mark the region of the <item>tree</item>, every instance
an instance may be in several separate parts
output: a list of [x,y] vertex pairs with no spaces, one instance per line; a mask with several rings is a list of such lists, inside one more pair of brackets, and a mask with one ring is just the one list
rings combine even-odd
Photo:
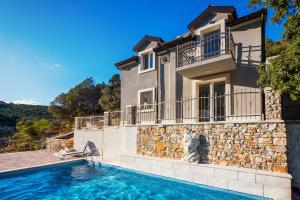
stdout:
[[106,111],[110,111],[119,110],[120,108],[120,84],[121,86],[120,76],[117,74],[110,79],[108,84],[102,91],[103,95],[102,96],[99,100],[99,103],[104,110]]
[[282,38],[286,40],[286,48],[282,50],[278,56],[270,60],[270,64],[262,64],[259,68],[259,74],[260,76],[258,82],[261,85],[265,87],[270,87],[283,93],[287,93],[293,100],[300,99],[300,65],[299,58],[300,54],[299,50],[300,46],[300,17],[299,13],[300,7],[300,0],[250,0],[250,6],[254,7],[261,6],[268,7],[276,11],[271,20],[271,21],[275,23],[279,23],[284,22],[284,32]]
[[73,121],[74,117],[79,116],[83,116],[94,115],[102,113],[102,110],[98,103],[99,98],[102,96],[102,92],[103,84],[95,85],[93,78],[88,78],[73,88],[68,91],[67,93],[63,93],[56,97],[50,104],[49,108],[49,112],[53,114],[53,116],[59,119],[68,120]]
[[286,41],[282,40],[284,41],[273,41],[270,39],[266,39],[265,43],[266,49],[266,57],[270,57],[279,55],[281,52],[282,51],[286,48]]
[[300,63],[300,37],[297,37],[292,43],[288,43],[287,48],[282,51],[280,56],[270,60],[270,64],[266,65],[259,65],[258,71],[260,75],[259,79],[259,83],[262,85],[271,87],[274,89],[279,90],[283,93],[288,93],[293,100],[299,99],[300,95],[300,75],[299,71]]

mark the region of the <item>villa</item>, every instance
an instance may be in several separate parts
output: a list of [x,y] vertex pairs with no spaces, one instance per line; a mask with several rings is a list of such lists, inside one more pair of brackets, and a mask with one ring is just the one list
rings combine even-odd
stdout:
[[121,71],[121,106],[120,111],[105,112],[104,117],[76,117],[75,138],[75,149],[82,150],[85,143],[91,140],[101,151],[101,161],[112,160],[121,167],[224,189],[236,191],[258,196],[286,200],[291,199],[291,188],[300,188],[300,164],[298,159],[300,138],[300,129],[299,116],[289,106],[282,94],[269,88],[260,88],[257,83],[258,77],[257,66],[266,62],[265,51],[265,26],[267,13],[265,9],[240,17],[233,6],[209,6],[186,26],[188,31],[168,42],[157,36],[146,35],[133,46],[134,56],[116,63],[116,67]]
[[[17,131],[11,138],[0,141],[1,152],[0,157],[0,200],[23,199],[164,199],[173,200],[181,199],[240,200],[300,200],[300,99],[295,101],[297,90],[276,90],[272,82],[285,82],[279,86],[298,86],[296,81],[285,83],[292,80],[291,75],[278,79],[270,72],[282,68],[276,72],[282,74],[284,66],[297,77],[297,53],[285,53],[298,41],[290,38],[285,41],[270,43],[282,45],[277,59],[265,56],[277,54],[270,51],[269,42],[265,48],[266,35],[267,9],[275,9],[273,20],[285,7],[289,16],[295,13],[299,15],[296,2],[282,5],[276,10],[272,2],[255,2],[254,6],[260,3],[268,7],[240,17],[239,11],[233,6],[221,6],[209,5],[189,22],[185,31],[168,41],[156,35],[144,35],[132,44],[133,56],[117,60],[115,64],[120,73],[113,76],[107,83],[95,84],[92,78],[87,79],[70,90],[57,96],[48,108],[50,113],[46,113],[46,107],[30,109],[12,108],[9,112],[4,109],[0,116],[13,124],[17,123]],[[67,5],[54,3],[50,8],[59,8],[54,17],[50,17],[52,12],[34,12],[36,8],[44,9],[45,5],[8,6],[21,11],[25,8],[24,17],[12,17],[25,23],[35,24],[33,17],[44,17],[39,22],[50,27],[61,27],[65,29],[60,35],[69,37],[71,28],[76,28],[70,41],[74,44],[86,42],[86,33],[93,33],[89,39],[93,42],[99,35],[97,31],[110,30],[109,26],[117,20],[132,24],[133,15],[125,16],[123,12],[130,13],[138,7],[126,4],[126,8],[117,9],[113,4],[91,3],[83,7],[77,1],[73,6],[68,1]],[[4,56],[4,63],[14,67],[21,63],[15,62],[20,57],[19,48],[33,50],[30,45],[43,41],[39,36],[38,40],[21,45],[10,39],[7,44],[14,44]],[[51,65],[51,58],[34,75],[48,72],[44,70],[59,68],[60,64]],[[272,88],[257,84],[265,77],[270,78],[272,83]],[[45,53],[32,57],[32,50],[25,54],[33,58],[35,71],[36,65]],[[63,55],[67,57],[76,55],[64,49],[57,54],[56,60]],[[279,59],[292,61],[295,63],[282,66],[285,61],[281,61],[280,65],[274,64]],[[54,37],[46,39],[42,46],[62,37]],[[27,36],[31,42],[35,31],[40,36],[42,32],[34,30]],[[83,26],[85,32],[77,31],[76,22]],[[172,10],[169,4],[163,4],[160,9]],[[103,25],[103,18],[117,14]],[[285,34],[293,20],[285,22]],[[65,67],[62,72],[54,72],[64,76],[69,68]],[[149,4],[138,8],[150,10]],[[22,29],[19,35],[14,33],[12,38],[22,36]],[[0,129],[7,131],[9,127],[2,127],[0,122]],[[35,151],[11,152],[31,149]],[[93,29],[101,23],[101,29]],[[74,61],[82,61],[87,55]],[[17,23],[8,23],[12,28]],[[118,35],[110,35],[115,39]],[[107,45],[111,47],[111,39]]]
[[115,64],[121,71],[122,82],[121,87],[121,111],[133,105],[137,105],[138,123],[154,123],[199,122],[261,120],[264,118],[262,106],[262,94],[257,82],[258,78],[257,66],[265,61],[265,52],[264,48],[266,11],[262,10],[243,17],[237,18],[236,8],[229,6],[207,6],[209,7],[193,20],[188,26],[189,32],[181,35],[171,41],[167,42],[158,37],[145,35],[133,48],[137,55]]

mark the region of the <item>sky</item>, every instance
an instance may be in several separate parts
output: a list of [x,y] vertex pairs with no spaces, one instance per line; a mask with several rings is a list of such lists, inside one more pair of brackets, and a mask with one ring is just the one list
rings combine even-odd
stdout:
[[[68,90],[89,77],[93,77],[96,82],[107,82],[114,74],[119,72],[113,64],[134,55],[132,48],[145,34],[159,36],[168,41],[188,31],[187,25],[209,5],[235,5],[239,17],[255,11],[247,7],[248,0],[171,0],[128,0],[124,1],[108,0],[0,0],[0,100],[10,102],[48,105],[59,94]],[[267,37],[279,41],[283,29],[282,25],[270,24],[268,19],[266,31]],[[273,12],[269,10],[268,15],[269,20]]]

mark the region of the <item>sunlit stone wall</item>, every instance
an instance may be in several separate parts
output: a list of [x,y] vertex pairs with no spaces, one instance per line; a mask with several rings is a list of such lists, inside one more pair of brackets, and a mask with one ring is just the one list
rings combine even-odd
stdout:
[[[137,136],[137,154],[157,157],[161,157],[173,159],[183,159],[187,162],[216,164],[249,168],[280,172],[287,172],[287,167],[286,128],[284,122],[265,122],[255,123],[216,123],[189,125],[169,125],[161,127],[155,126],[139,126]],[[199,141],[196,149],[191,146],[185,146],[192,144],[187,141],[188,135]],[[186,159],[190,157],[192,159]]]

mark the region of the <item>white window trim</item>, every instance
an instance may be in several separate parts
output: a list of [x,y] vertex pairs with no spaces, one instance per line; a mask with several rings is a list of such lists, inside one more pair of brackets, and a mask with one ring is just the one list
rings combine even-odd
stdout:
[[198,35],[202,35],[202,36],[207,33],[218,30],[219,28],[220,32],[225,32],[225,21],[226,23],[225,19],[223,19],[218,21],[213,24],[209,24],[200,28],[196,30],[196,34]]
[[[225,93],[227,94],[231,92],[230,79],[230,74],[226,74],[224,75],[219,75],[206,78],[208,79],[200,80],[194,80],[192,86],[192,94],[193,98],[198,98],[199,96],[199,86],[203,84],[210,84],[210,87],[212,87],[215,82],[225,81]],[[197,101],[192,103],[192,115],[194,119],[196,119],[199,114],[199,106]],[[230,104],[229,102],[229,107],[226,107],[225,114],[227,116],[229,116],[228,115],[230,108]],[[226,101],[232,102],[231,101],[230,97],[226,97]],[[227,121],[227,117],[226,117],[225,121]],[[211,122],[213,122],[213,119],[211,119]],[[196,120],[195,121],[195,122],[199,122]],[[211,114],[213,113],[211,112],[210,112]]]
[[153,97],[152,101],[153,103],[153,108],[151,109],[142,109],[139,111],[144,112],[153,112],[154,110],[154,108],[155,104],[154,106],[155,98],[155,88],[153,87],[154,88],[149,88],[138,90],[138,99],[137,103],[138,101],[138,106],[141,106],[140,101],[140,94],[143,92],[152,91]]
[[[153,48],[148,48],[150,49],[147,49],[138,53],[139,59],[140,57],[140,62],[138,68],[138,74],[146,73],[147,72],[154,71],[156,68],[156,56],[153,50]],[[152,54],[153,56],[153,66],[151,68],[144,70],[142,69],[143,65],[143,56],[147,54]]]
[[[196,30],[197,35],[200,35],[202,38],[205,34],[218,30],[220,30],[220,33],[222,33],[226,32],[226,23],[225,19],[221,19],[223,20],[219,20],[213,24],[209,24]],[[220,49],[225,49],[225,42],[226,44],[225,38],[222,38],[221,41],[220,45]],[[200,50],[201,52],[201,49]]]

